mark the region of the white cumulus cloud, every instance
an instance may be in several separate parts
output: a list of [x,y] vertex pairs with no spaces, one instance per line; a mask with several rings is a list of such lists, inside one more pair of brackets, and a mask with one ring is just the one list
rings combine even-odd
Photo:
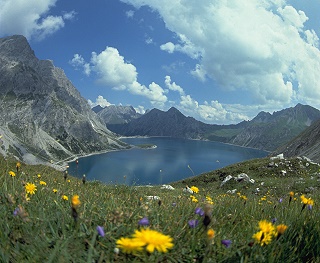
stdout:
[[0,5],[0,35],[7,35],[20,34],[29,39],[33,37],[40,40],[54,33],[65,26],[65,21],[73,19],[76,13],[72,11],[57,16],[47,15],[51,8],[55,5],[57,0],[40,0],[42,1],[34,0],[27,1],[21,0],[16,1],[8,0],[1,0]]
[[166,92],[161,86],[153,82],[147,86],[139,83],[137,79],[138,73],[136,67],[132,64],[125,61],[124,57],[120,55],[119,51],[115,48],[111,47],[105,47],[107,48],[100,53],[92,52],[90,63],[85,62],[85,61],[81,55],[75,54],[73,58],[70,62],[75,68],[83,67],[84,71],[88,76],[91,72],[95,72],[97,76],[97,82],[102,85],[117,90],[126,90],[135,95],[143,96],[149,99],[153,105],[161,107],[167,101]]
[[320,72],[320,52],[318,48],[319,38],[314,30],[306,27],[306,22],[309,18],[305,12],[297,9],[285,0],[250,0],[242,1],[224,0],[216,1],[212,0],[192,1],[183,0],[179,1],[165,0],[161,1],[153,0],[121,0],[138,8],[146,6],[159,13],[168,29],[176,34],[176,40],[170,39],[159,47],[168,53],[181,52],[196,60],[194,70],[190,73],[203,81],[207,78],[214,80],[222,89],[235,90],[243,90],[252,96],[251,101],[255,103],[269,105],[271,100],[275,105],[280,104],[285,105],[292,104],[296,99],[308,103],[312,101],[320,104],[320,83],[317,78]]
[[91,107],[92,108],[99,105],[104,108],[104,107],[112,105],[114,104],[112,104],[106,100],[103,96],[99,95],[96,99],[96,100],[97,101],[93,102],[89,99],[88,98],[88,102]]

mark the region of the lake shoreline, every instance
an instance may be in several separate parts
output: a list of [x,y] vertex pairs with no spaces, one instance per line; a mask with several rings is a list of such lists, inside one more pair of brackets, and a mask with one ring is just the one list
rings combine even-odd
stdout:
[[[131,180],[140,185],[155,184],[159,184],[159,175],[163,176],[163,180],[167,180],[176,181],[186,177],[190,172],[188,164],[194,172],[192,176],[200,175],[204,172],[216,170],[231,164],[254,158],[258,158],[267,156],[268,152],[256,149],[218,142],[211,141],[179,138],[175,138],[167,136],[132,136],[130,137],[121,137],[122,141],[130,145],[130,148],[101,152],[83,156],[75,156],[75,158],[68,160],[70,174],[77,173],[77,177],[86,173],[88,179],[97,180],[107,183],[119,182],[125,178],[130,185]],[[90,158],[79,161],[79,165],[74,162],[77,159],[81,159],[88,156]],[[135,150],[131,154],[124,150]],[[112,153],[103,157],[102,153]],[[141,147],[141,145],[150,146],[154,147]],[[99,156],[92,158],[89,156]],[[150,153],[147,151],[140,150],[150,150]]]

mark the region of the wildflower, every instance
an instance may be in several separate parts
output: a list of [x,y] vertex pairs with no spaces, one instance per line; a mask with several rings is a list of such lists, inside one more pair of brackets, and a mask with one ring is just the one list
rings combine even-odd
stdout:
[[253,235],[253,237],[256,241],[258,243],[262,246],[265,245],[269,244],[272,240],[273,237],[276,236],[277,232],[276,232],[275,228],[272,223],[265,220],[261,220],[260,222],[259,220],[259,231]]
[[287,227],[286,225],[282,224],[281,224],[277,226],[277,235],[280,236],[281,235],[286,231]]
[[21,166],[21,164],[22,163],[18,162],[16,164],[16,171],[18,172]]
[[27,183],[25,186],[25,190],[27,194],[33,194],[31,195],[35,194],[35,192],[37,189],[35,184],[31,183]]
[[142,226],[145,226],[149,225],[149,221],[147,217],[142,218],[141,220],[139,220],[138,224]]
[[312,207],[314,203],[314,202],[311,198],[307,198],[303,195],[300,196],[301,202],[303,205],[301,211],[307,206],[305,205],[308,205],[308,209],[310,210],[309,208],[310,206],[312,210]]
[[69,178],[67,182],[70,183],[71,181]]
[[57,193],[58,190],[56,189],[51,190],[54,192],[52,193]]
[[307,198],[303,195],[300,196],[301,200],[301,204],[302,203],[306,205],[313,205],[314,203],[314,202],[311,198]]
[[221,240],[221,244],[222,244],[227,248],[229,248],[232,242],[231,240]]
[[197,214],[201,216],[204,216],[204,210],[202,208],[198,207],[195,209],[195,214]]
[[40,180],[41,176],[39,173],[37,176]]
[[47,185],[45,181],[40,181],[40,185],[46,186]]
[[122,251],[123,252],[127,254],[133,254],[137,252],[142,250],[145,243],[142,241],[135,239],[122,237],[116,241],[117,247],[118,249],[119,247]]
[[64,195],[62,197],[63,200],[68,201],[68,196]]
[[199,191],[199,190],[196,186],[192,186],[190,189],[195,193],[198,193]]
[[212,198],[207,196],[206,198],[206,202],[212,205],[214,204],[214,201],[213,203]]
[[22,220],[26,222],[29,221],[28,214],[25,210],[20,204],[14,211],[13,214],[15,216],[19,216]]
[[101,226],[97,226],[97,229],[96,227],[98,234],[102,237],[106,236],[105,235],[104,228]]
[[191,228],[195,228],[198,224],[198,220],[189,220],[188,223]]
[[209,225],[211,221],[212,205],[208,204],[206,204],[204,208],[204,213],[203,224],[205,227],[205,228]]
[[177,205],[176,202],[173,202],[172,205],[174,207]]
[[210,230],[209,228],[207,232],[207,236],[209,239],[213,239],[215,235],[215,231],[214,230],[210,228]]
[[275,232],[275,228],[272,224],[272,223],[265,220],[261,220],[260,222],[259,220],[259,229],[265,233],[271,233],[271,234]]
[[310,210],[311,212],[312,208],[312,205],[308,204],[310,205],[307,205],[308,210]]
[[195,196],[191,195],[190,197],[192,202],[193,202],[197,203],[198,201],[198,200]]
[[16,176],[15,172],[11,171],[9,171],[9,174],[11,177],[15,177]]
[[279,200],[279,203],[282,203],[283,201],[283,199],[281,197]]
[[262,231],[260,231],[258,232],[257,233],[253,235],[253,237],[256,241],[256,242],[260,244],[261,246],[270,244],[272,240],[273,237],[274,236],[269,233],[266,233]]
[[72,207],[76,209],[81,203],[79,199],[79,195],[74,195],[72,198],[71,202],[72,206]]
[[274,218],[270,221],[274,224],[277,220],[277,218]]
[[289,204],[290,204],[294,195],[294,192],[292,191],[290,191],[289,196]]
[[154,230],[146,229],[141,229],[140,231],[136,230],[133,236],[133,239],[137,242],[143,242],[145,246],[146,244],[146,249],[149,253],[153,253],[155,249],[160,252],[166,253],[169,249],[173,247],[172,239],[170,236],[166,235],[163,234]]

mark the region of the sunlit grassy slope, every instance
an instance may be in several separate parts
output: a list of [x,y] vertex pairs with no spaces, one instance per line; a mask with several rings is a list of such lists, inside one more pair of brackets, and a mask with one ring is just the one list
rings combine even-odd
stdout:
[[[176,189],[161,189],[161,186],[147,187],[141,186],[107,185],[97,182],[84,182],[69,175],[65,179],[64,174],[45,166],[33,166],[21,164],[17,172],[15,160],[0,158],[0,216],[0,262],[320,262],[319,181],[319,166],[304,160],[295,159],[285,160],[256,159],[236,164],[208,173],[170,184]],[[172,238],[172,248],[160,238],[153,241],[153,235],[145,236],[146,243],[136,248],[138,243],[132,236],[136,230],[152,229],[162,237]],[[241,173],[246,173],[255,183],[232,180],[220,187],[222,181],[227,175],[236,176]],[[191,194],[183,190],[186,186],[199,188],[199,192]],[[36,185],[35,194],[26,194],[26,186]],[[72,210],[72,198],[78,194],[81,205],[74,201]],[[143,218],[147,219],[147,226],[140,226],[139,221]],[[126,238],[127,244],[119,246],[120,238]],[[102,227],[105,235],[101,236]],[[283,227],[288,226],[282,234]],[[305,199],[300,198],[303,193]]]

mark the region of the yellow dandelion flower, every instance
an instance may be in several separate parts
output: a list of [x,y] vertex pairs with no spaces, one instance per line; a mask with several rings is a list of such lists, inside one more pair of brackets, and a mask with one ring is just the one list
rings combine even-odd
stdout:
[[136,239],[135,239],[123,237],[116,241],[117,248],[121,249],[122,252],[128,254],[134,254],[137,252],[142,250],[145,243]]
[[27,194],[35,194],[35,193],[37,190],[36,185],[32,183],[27,183],[25,186],[25,190]]
[[266,220],[262,220],[260,221],[259,222],[259,229],[263,232],[268,234],[272,234],[275,235],[275,228],[273,224],[271,223],[273,222],[269,222]]
[[36,176],[39,178],[41,178],[41,175],[39,174]]
[[16,176],[15,172],[11,171],[9,171],[9,174],[11,177],[15,177]]
[[72,181],[70,179],[66,181],[69,183]]
[[210,230],[209,228],[207,232],[207,236],[209,239],[213,239],[215,235],[215,231],[214,230],[210,228]]
[[64,195],[62,197],[63,200],[68,201],[68,196]]
[[190,188],[194,193],[198,193],[199,191],[198,187],[194,186],[190,187]]
[[256,233],[252,236],[258,244],[262,245],[261,246],[270,244],[272,240],[273,236],[272,234],[266,233],[262,231],[260,231]]
[[210,204],[214,204],[213,200],[212,199],[212,198],[207,196],[206,198],[206,202]]
[[286,231],[287,227],[286,225],[282,224],[281,224],[277,226],[277,231],[278,235],[281,235]]
[[73,196],[71,201],[72,205],[73,208],[77,208],[81,203],[79,199],[79,195],[75,195]]
[[40,181],[40,185],[46,186],[47,185],[45,181]]
[[174,246],[172,242],[173,239],[169,236],[161,233],[154,230],[151,230],[147,228],[147,229],[136,230],[133,236],[134,240],[143,242],[144,245],[146,245],[146,249],[149,253],[153,253],[155,249],[156,250],[165,253],[169,251],[167,250],[171,248]]
[[198,200],[195,196],[191,195],[190,197],[192,202],[196,202],[197,204]]
[[56,189],[51,190],[54,192],[52,193],[57,193],[58,190]]
[[294,196],[294,192],[292,191],[291,190],[289,194],[291,198],[292,197]]
[[246,201],[248,199],[245,195],[241,195],[240,198]]
[[21,166],[21,163],[19,162],[16,163],[16,167],[18,170]]
[[314,205],[314,201],[310,198],[307,198],[303,195],[300,196],[301,202],[302,203],[306,205],[312,205],[313,206]]

